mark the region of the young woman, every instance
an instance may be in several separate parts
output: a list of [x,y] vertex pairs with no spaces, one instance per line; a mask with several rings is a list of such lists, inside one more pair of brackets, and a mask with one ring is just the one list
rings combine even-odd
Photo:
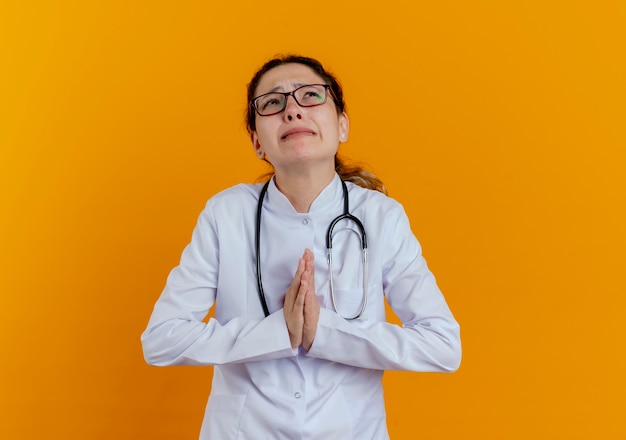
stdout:
[[[381,380],[384,370],[452,372],[458,368],[461,356],[459,328],[424,260],[401,204],[386,196],[381,182],[363,169],[346,167],[337,157],[338,146],[348,138],[349,124],[340,83],[315,60],[297,55],[270,60],[255,74],[248,88],[247,124],[255,154],[272,165],[273,174],[266,184],[241,184],[212,196],[200,216],[190,244],[185,248],[179,265],[172,270],[141,339],[147,362],[154,365],[214,365],[214,377],[200,438],[220,440],[231,439],[388,439]],[[385,322],[385,298],[402,322],[402,327]],[[204,319],[214,306],[214,318]]]

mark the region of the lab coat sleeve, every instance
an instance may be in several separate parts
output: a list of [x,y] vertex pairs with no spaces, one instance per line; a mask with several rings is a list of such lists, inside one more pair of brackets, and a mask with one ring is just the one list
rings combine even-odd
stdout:
[[214,302],[217,295],[241,294],[241,292],[217,292],[219,269],[219,244],[216,221],[209,206],[201,214],[189,245],[184,250],[179,265],[171,271],[164,289],[154,308],[147,327],[140,338],[147,363],[158,366],[179,365],[213,365],[275,359],[293,356],[297,353],[291,346],[282,308],[262,319],[235,318],[222,323],[213,318],[203,322]]
[[383,287],[388,303],[402,322],[401,326],[386,322],[356,324],[342,318],[332,310],[321,309],[315,339],[307,355],[357,367],[386,370],[403,370],[429,372],[452,372],[459,368],[461,356],[460,329],[423,258],[420,245],[412,233],[404,210],[400,208],[393,212],[383,228],[381,245],[384,250],[383,274]]

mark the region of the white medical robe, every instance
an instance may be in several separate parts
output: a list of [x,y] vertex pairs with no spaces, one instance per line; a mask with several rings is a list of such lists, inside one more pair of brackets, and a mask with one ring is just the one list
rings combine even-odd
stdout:
[[[406,214],[400,204],[382,194],[348,183],[350,212],[361,220],[367,232],[367,307],[364,319],[349,321],[338,316],[331,303],[325,239],[329,223],[344,210],[341,182],[338,176],[317,196],[308,213],[297,213],[272,180],[263,205],[260,248],[263,286],[271,315],[265,317],[258,297],[254,237],[257,202],[262,185],[240,184],[211,197],[200,216],[190,244],[184,249],[179,266],[172,270],[142,337],[145,359],[152,365],[214,365],[214,378],[199,438],[212,440],[307,439],[338,439],[379,440],[388,439],[381,382],[383,370],[449,372],[458,369],[461,353],[459,328],[422,256],[420,245],[411,231]],[[309,351],[291,348],[282,308],[284,296],[306,247],[315,253],[315,289],[321,309],[314,343]],[[363,268],[359,235],[354,224],[343,219],[335,228],[333,240],[333,280],[337,306],[344,316],[357,314],[363,295]],[[402,326],[386,323],[384,296],[402,322]],[[211,307],[215,307],[214,317],[203,323]]]

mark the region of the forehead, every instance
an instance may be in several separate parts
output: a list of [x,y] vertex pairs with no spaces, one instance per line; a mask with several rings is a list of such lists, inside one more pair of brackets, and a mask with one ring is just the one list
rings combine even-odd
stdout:
[[266,93],[273,91],[289,91],[301,85],[316,83],[324,83],[323,79],[318,75],[309,67],[305,65],[296,63],[290,63],[275,67],[264,74],[258,84],[255,95]]

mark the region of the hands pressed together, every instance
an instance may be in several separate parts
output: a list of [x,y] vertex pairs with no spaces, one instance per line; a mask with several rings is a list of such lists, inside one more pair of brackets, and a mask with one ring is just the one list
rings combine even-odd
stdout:
[[315,335],[318,322],[320,308],[317,299],[315,289],[314,264],[314,256],[311,250],[305,249],[303,256],[299,259],[298,266],[292,282],[285,295],[284,306],[284,314],[290,338],[292,349],[301,345],[308,351],[312,345]]

